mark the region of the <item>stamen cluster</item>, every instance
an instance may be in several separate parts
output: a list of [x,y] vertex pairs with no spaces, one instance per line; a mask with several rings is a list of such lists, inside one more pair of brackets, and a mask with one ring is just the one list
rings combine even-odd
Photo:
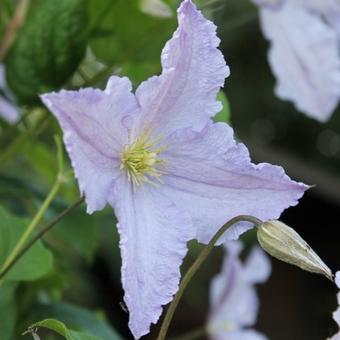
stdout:
[[158,158],[159,154],[164,151],[164,147],[157,146],[159,143],[159,139],[152,141],[151,140],[149,131],[143,133],[140,137],[130,144],[125,145],[121,157],[121,164],[120,169],[127,169],[128,179],[136,185],[140,185],[146,182],[153,183],[154,178],[159,182],[162,172],[159,167],[165,161]]

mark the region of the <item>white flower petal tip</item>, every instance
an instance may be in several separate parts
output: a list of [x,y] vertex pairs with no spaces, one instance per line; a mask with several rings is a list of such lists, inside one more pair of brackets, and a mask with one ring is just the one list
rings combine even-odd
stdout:
[[152,77],[140,85],[135,93],[142,108],[136,134],[140,133],[146,128],[151,126],[166,136],[181,128],[192,128],[199,131],[206,125],[215,114],[221,110],[221,104],[217,101],[216,97],[230,71],[221,52],[218,48],[220,42],[216,34],[216,26],[210,21],[204,18],[202,14],[191,1],[183,1],[178,10],[178,27],[171,38],[166,44],[162,52],[161,61],[163,70],[161,75]]
[[[170,147],[165,153],[166,157],[171,165],[169,175],[164,180],[166,187],[166,193],[181,206],[185,206],[193,217],[194,223],[197,228],[197,239],[203,243],[208,243],[220,227],[233,217],[245,214],[254,216],[264,221],[279,217],[283,210],[296,204],[308,188],[305,184],[292,181],[285,173],[283,168],[264,163],[255,165],[250,160],[248,151],[244,145],[236,142],[233,137],[233,131],[226,123],[208,124],[205,129],[198,133],[188,129],[181,130],[169,137],[167,143]],[[253,226],[249,223],[238,223],[230,228],[225,234],[220,241],[237,239],[240,235]]]

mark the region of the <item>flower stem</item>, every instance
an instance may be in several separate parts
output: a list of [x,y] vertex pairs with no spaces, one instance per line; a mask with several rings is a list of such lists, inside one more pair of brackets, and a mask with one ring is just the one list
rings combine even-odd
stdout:
[[0,273],[0,281],[7,273],[20,259],[26,252],[54,226],[69,213],[79,206],[84,200],[83,196],[82,198],[81,198],[73,204],[64,210],[58,215],[50,222],[43,227],[26,245],[19,250],[14,258],[8,264]]
[[[5,261],[0,270],[1,273],[8,272],[9,268],[20,252],[25,244],[29,239],[34,230],[39,223],[45,212],[56,195],[64,181],[67,175],[64,173],[63,162],[63,152],[61,142],[59,137],[55,136],[55,138],[57,149],[57,157],[58,171],[55,182],[46,198],[41,206],[29,224],[24,232],[21,236],[13,249],[7,257]],[[0,277],[0,287],[3,281]]]
[[173,317],[174,313],[181,298],[183,294],[185,289],[202,264],[209,255],[214,247],[219,238],[224,234],[226,230],[234,224],[243,221],[252,223],[257,226],[261,225],[262,221],[255,217],[247,215],[241,215],[231,219],[220,228],[216,233],[211,240],[203,249],[200,254],[184,276],[180,284],[179,289],[169,307],[167,311],[160,330],[157,340],[164,340],[167,334],[168,329]]
[[[61,185],[62,181],[59,175],[56,181],[45,200],[36,214],[26,229],[24,233],[23,233],[13,249],[6,259],[1,269],[1,272],[7,271],[8,266],[9,266],[18,254],[40,221],[43,215],[56,195]],[[1,284],[1,278],[0,281]]]

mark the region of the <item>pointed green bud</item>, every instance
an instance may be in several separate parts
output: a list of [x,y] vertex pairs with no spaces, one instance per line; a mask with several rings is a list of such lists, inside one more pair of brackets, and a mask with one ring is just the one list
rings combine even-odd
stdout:
[[331,271],[327,266],[305,241],[300,236],[296,231],[279,221],[274,220],[263,223],[259,226],[257,232],[257,238],[262,248],[272,256],[280,260],[299,267],[304,270],[314,273],[317,273],[325,276],[333,282],[333,275]]

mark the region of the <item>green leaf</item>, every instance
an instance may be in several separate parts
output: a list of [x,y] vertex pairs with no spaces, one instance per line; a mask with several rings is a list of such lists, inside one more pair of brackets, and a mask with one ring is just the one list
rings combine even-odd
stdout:
[[230,107],[229,102],[224,92],[222,91],[221,90],[218,94],[217,99],[218,100],[222,103],[223,107],[222,111],[221,111],[215,115],[214,120],[216,122],[221,122],[230,123]]
[[101,339],[97,337],[92,335],[88,335],[84,333],[68,329],[65,325],[65,324],[55,319],[45,319],[30,326],[29,329],[44,328],[46,328],[55,332],[64,337],[65,339],[70,340],[101,340]]
[[16,284],[12,282],[6,282],[1,286],[0,293],[0,318],[1,340],[8,340],[12,339],[13,332],[15,324],[16,318],[16,306],[15,302],[14,295]]
[[18,98],[20,102],[28,104],[35,104],[38,100],[37,94],[53,90],[64,84],[77,68],[81,60],[84,56],[87,43],[87,16],[85,0],[39,0],[31,8],[26,21],[19,33],[17,38],[5,61],[7,80],[9,85]]
[[[26,252],[25,254],[5,276],[5,280],[24,281],[33,281],[47,274],[52,268],[53,260],[52,253],[44,247],[42,243],[39,241]],[[13,216],[8,213],[0,206],[0,268],[2,267],[7,257],[13,249],[26,228],[30,221],[26,219]]]
[[[139,2],[135,0],[134,1],[118,0],[114,1],[108,0],[104,1],[90,0],[88,2],[93,30],[90,42],[90,46],[97,57],[109,65],[135,65],[148,63],[153,64],[159,69],[160,65],[160,52],[165,43],[171,36],[176,26],[177,22],[175,17],[168,19],[152,17],[141,12],[139,8]],[[125,74],[131,77],[134,81],[134,74]],[[144,74],[144,78],[150,74]]]
[[80,255],[90,261],[91,261],[97,249],[98,243],[98,236],[97,229],[94,222],[94,216],[91,216],[85,213],[84,209],[74,211],[59,222],[58,226],[52,230],[50,234],[57,241],[59,238],[60,247],[64,249],[66,254],[68,249],[73,251],[74,250]]
[[74,329],[76,329],[89,334],[94,334],[102,340],[120,340],[122,339],[104,319],[95,313],[84,308],[77,307],[66,303],[57,303],[50,305],[41,305],[35,309],[35,313],[40,317],[49,316],[60,320]]

